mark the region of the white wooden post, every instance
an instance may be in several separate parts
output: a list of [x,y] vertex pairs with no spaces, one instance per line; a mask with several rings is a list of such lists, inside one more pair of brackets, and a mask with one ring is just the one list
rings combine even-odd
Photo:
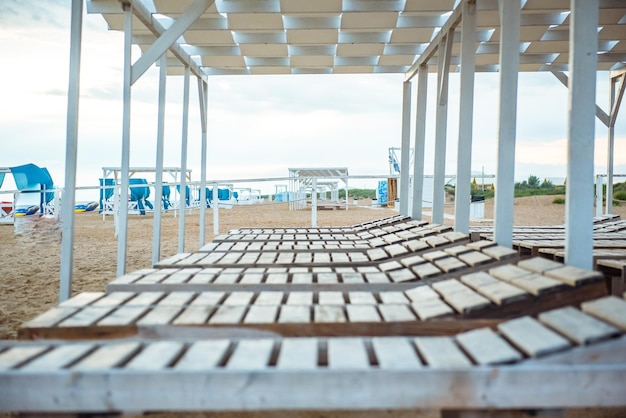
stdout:
[[597,33],[599,0],[571,0],[570,52],[569,65],[570,72],[569,95],[568,154],[566,196],[566,226],[565,259],[566,264],[590,270],[593,266],[593,229],[592,208],[594,160],[596,76],[597,64]]
[[311,213],[311,227],[313,228],[317,227],[317,178],[313,178],[312,181],[312,193],[311,200],[312,198]]
[[417,220],[422,220],[422,214],[423,183],[424,173],[425,135],[427,101],[428,69],[428,65],[423,65],[418,68],[418,77],[416,109],[416,122],[414,144],[413,190],[412,212],[411,217]]
[[500,0],[499,5],[501,25],[500,38],[500,88],[498,158],[497,163],[495,203],[495,229],[494,233],[496,242],[501,246],[511,247],[512,241],[514,206],[514,180],[517,106],[519,59],[520,25],[520,0]]
[[154,211],[153,216],[153,232],[152,263],[153,267],[160,259],[161,225],[163,186],[164,137],[164,123],[165,113],[166,91],[167,61],[167,54],[163,54],[160,59],[159,78],[158,109],[157,135],[156,150],[155,185]]
[[188,130],[189,108],[189,95],[190,67],[185,65],[184,80],[182,126],[181,151],[181,171],[182,173],[180,185],[181,199],[182,209],[179,208],[178,248],[178,252],[180,253],[184,252],[185,228],[185,218],[186,200],[189,199],[191,205],[193,198],[190,190],[188,196],[186,189],[187,184],[186,180],[187,158]]
[[445,189],[445,166],[447,133],[448,87],[450,58],[452,49],[454,34],[454,29],[451,29],[441,41],[439,46],[438,65],[438,83],[436,117],[435,151],[434,164],[432,222],[436,224],[444,224]]
[[596,209],[595,213],[598,217],[602,215],[603,209],[603,180],[601,175],[596,175]]
[[401,215],[408,216],[409,212],[409,178],[410,156],[410,147],[411,107],[411,82],[406,80],[403,84],[402,120],[401,156],[400,168],[401,166],[399,191],[400,199],[399,211]]
[[198,94],[200,107],[201,129],[201,157],[200,190],[199,196],[200,200],[199,227],[199,248],[203,247],[205,243],[206,213],[206,204],[207,200],[206,185],[206,178],[207,172],[206,168],[207,160],[207,105],[208,85],[200,78],[198,78]]
[[[60,277],[59,302],[69,299],[71,295],[73,260],[74,232],[74,216],[77,156],[78,136],[78,121],[80,86],[80,71],[81,53],[83,0],[72,0],[71,19],[71,30],[70,59],[68,97],[66,129],[65,184],[63,195],[61,217],[62,215],[62,231]],[[55,196],[55,213],[58,203],[58,196]]]
[[459,131],[457,159],[457,180],[455,194],[455,230],[467,234],[469,233],[470,213],[472,143],[474,92],[475,53],[476,49],[475,41],[476,23],[476,3],[464,1],[461,25],[462,30],[461,51],[460,98]]
[[124,10],[124,65],[123,88],[123,127],[122,140],[120,193],[119,204],[116,204],[115,211],[117,212],[119,225],[118,234],[117,273],[118,277],[124,275],[126,270],[127,237],[128,231],[128,208],[129,186],[130,131],[131,115],[131,79],[132,65],[131,61],[132,33],[132,4],[123,4]]

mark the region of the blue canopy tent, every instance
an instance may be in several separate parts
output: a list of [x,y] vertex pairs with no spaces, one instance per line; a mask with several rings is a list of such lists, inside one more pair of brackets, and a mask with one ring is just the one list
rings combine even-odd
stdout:
[[170,186],[167,184],[163,184],[162,189],[162,202],[163,208],[164,210],[168,210],[171,205],[170,199],[171,191]]
[[46,168],[41,168],[34,164],[30,163],[21,166],[11,167],[10,170],[13,175],[16,186],[18,190],[26,192],[40,192],[40,200],[39,202],[40,214],[43,215],[48,204],[54,200],[54,192],[48,192],[54,189],[54,184],[49,172]]
[[[147,180],[142,178],[129,178],[130,192],[129,200],[136,203],[136,209],[139,211],[140,215],[145,215],[145,207],[153,210],[153,206],[147,199],[150,195],[150,190],[147,184]],[[138,186],[136,185],[146,185],[144,186]]]
[[[99,181],[101,187],[99,195],[99,202],[100,206],[99,213],[102,213],[103,211],[107,212],[109,207],[108,202],[109,204],[110,200],[114,193],[115,180],[108,178],[100,178]],[[109,187],[102,187],[107,186]]]

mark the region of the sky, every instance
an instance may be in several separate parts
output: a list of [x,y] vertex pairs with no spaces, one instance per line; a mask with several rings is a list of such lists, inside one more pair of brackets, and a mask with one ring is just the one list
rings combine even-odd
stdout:
[[[290,167],[347,167],[351,175],[388,175],[388,149],[401,146],[402,74],[377,75],[210,76],[209,81],[207,177],[212,180],[286,177]],[[0,168],[30,163],[48,168],[56,185],[64,185],[67,95],[70,41],[70,0],[1,0],[0,5],[0,49],[2,56],[0,87]],[[78,186],[97,186],[103,166],[120,166],[122,126],[123,33],[108,31],[101,15],[84,15],[83,27],[77,180]],[[519,73],[519,84],[515,178],[519,181],[533,174],[542,177],[566,177],[567,90],[551,73]],[[497,73],[476,74],[472,161],[472,171],[496,174],[499,78]],[[132,87],[131,166],[155,166],[159,70],[154,66]],[[165,130],[165,166],[180,166],[183,76],[168,76]],[[196,81],[192,76],[191,85],[187,166],[192,169],[192,180],[199,180],[201,131]],[[450,74],[446,172],[454,174],[457,161],[459,74]],[[435,122],[434,106],[436,78],[434,74],[429,77],[425,174],[433,173]],[[618,117],[615,135],[615,174],[626,174],[626,117],[623,110]],[[596,119],[595,173],[606,173],[607,128]],[[596,103],[608,111],[608,72],[598,72]],[[350,187],[372,187],[372,181],[352,180]],[[274,192],[274,183],[264,183],[264,193]],[[141,55],[137,46],[133,48],[133,61]],[[412,86],[415,101],[416,81]]]

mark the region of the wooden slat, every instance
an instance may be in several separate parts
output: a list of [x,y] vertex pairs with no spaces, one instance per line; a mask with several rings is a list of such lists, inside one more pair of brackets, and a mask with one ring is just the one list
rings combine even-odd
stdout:
[[191,302],[190,306],[211,306],[219,304],[222,300],[224,298],[225,292],[213,291],[205,291],[207,292],[202,292]]
[[563,267],[563,264],[541,257],[535,257],[533,258],[526,259],[517,263],[518,266],[527,270],[540,274],[545,272],[556,268]]
[[64,327],[72,327],[85,326],[92,325],[112,311],[114,309],[111,307],[95,307],[91,306],[83,309],[71,317],[60,322],[57,326]]
[[137,325],[141,326],[154,325],[165,325],[170,323],[182,310],[182,308],[177,306],[166,306],[164,307],[156,307],[148,312],[148,313],[137,321]]
[[620,333],[616,328],[592,317],[572,307],[564,307],[539,314],[538,319],[545,324],[556,330],[563,335],[579,344],[586,344],[612,337]]
[[449,337],[416,337],[414,341],[422,357],[426,362],[428,366],[435,368],[447,368],[468,367],[472,364],[455,343],[453,338]]
[[57,347],[41,356],[27,363],[21,370],[36,371],[53,371],[61,369],[73,363],[94,348],[94,344],[90,343],[78,343],[76,344],[64,345]]
[[255,293],[248,291],[242,291],[240,292],[234,292],[230,293],[227,297],[222,303],[223,305],[234,306],[241,306],[250,304],[251,301]]
[[179,370],[207,370],[214,369],[222,360],[230,344],[229,340],[204,340],[193,343],[187,350],[178,362],[174,365],[174,369]]
[[317,368],[318,364],[318,340],[314,338],[286,338],[282,340],[280,350],[277,361],[276,367],[280,369],[287,369],[312,370]]
[[71,370],[81,371],[94,370],[100,370],[109,369],[119,364],[124,362],[140,349],[140,342],[122,342],[120,343],[112,343],[104,345],[100,347],[86,357],[82,359],[71,367]]
[[410,309],[407,305],[402,305],[382,304],[378,306],[379,310],[385,322],[415,321],[417,319],[414,313]]
[[569,341],[546,327],[532,317],[522,317],[505,322],[498,325],[498,330],[510,341],[518,348],[524,352],[527,356],[536,357],[564,350],[570,346]]
[[209,321],[210,324],[239,324],[245,313],[247,308],[244,306],[231,306],[221,305],[216,311],[210,318]]
[[574,287],[588,283],[602,280],[603,277],[601,273],[582,269],[572,266],[565,266],[553,269],[552,269],[545,272],[545,276],[553,278]]
[[533,274],[522,276],[511,280],[511,284],[520,288],[536,296],[551,292],[555,292],[566,287],[566,285],[556,280],[537,274]]
[[484,272],[477,272],[472,274],[462,276],[461,281],[469,286],[498,305],[509,303],[526,298],[528,293],[519,288],[498,280]]
[[283,297],[283,292],[277,291],[261,291],[257,297],[254,302],[255,305],[278,305],[282,303]]
[[498,260],[502,260],[512,258],[517,256],[517,252],[507,247],[497,245],[495,246],[490,246],[482,249],[481,251],[488,256]]
[[123,306],[112,312],[97,323],[100,326],[120,326],[127,325],[131,324],[145,312],[150,308],[147,306]]
[[378,303],[372,293],[363,291],[352,291],[348,293],[348,298],[351,304],[376,304]]
[[384,292],[379,292],[379,296],[383,304],[405,304],[409,301],[402,292],[398,291],[382,291]]
[[372,344],[379,367],[384,370],[395,370],[418,369],[423,367],[414,347],[408,339],[399,337],[389,337],[387,338],[372,338]]
[[297,291],[288,293],[287,304],[290,305],[311,305],[313,300],[313,293],[306,291]]
[[148,345],[125,365],[125,369],[136,370],[159,370],[165,368],[176,358],[183,348],[183,343],[172,341],[157,341]]
[[40,354],[48,349],[49,347],[45,345],[41,345],[37,346],[32,346],[12,347],[1,353],[0,354],[0,370],[7,370],[12,368]]
[[80,307],[88,305],[93,302],[101,298],[107,294],[104,292],[83,292],[76,295],[69,299],[59,303],[58,307]]
[[619,328],[623,331],[626,331],[626,300],[613,296],[610,296],[592,301],[582,303],[581,307],[583,311],[594,316]]
[[522,357],[520,353],[513,348],[497,334],[488,328],[483,328],[465,332],[457,335],[456,338],[465,351],[470,355],[477,364],[485,365],[488,364],[498,364],[511,363],[520,360]]
[[164,296],[164,292],[149,291],[145,292],[141,292],[124,304],[127,306],[133,305],[134,306],[146,306],[151,305],[155,303]]
[[328,340],[328,367],[331,369],[367,369],[370,367],[368,354],[362,339],[358,338],[334,338]]
[[314,322],[321,323],[342,323],[347,321],[346,315],[342,306],[316,305],[315,304],[313,314],[314,318]]
[[280,310],[278,321],[280,323],[307,323],[311,322],[311,310],[310,306],[283,305]]
[[438,298],[431,299],[425,299],[412,303],[411,306],[421,320],[426,320],[439,317],[450,315],[454,313],[453,309],[448,305]]
[[350,322],[381,322],[382,320],[375,305],[347,305],[346,309],[348,316]]
[[270,339],[243,339],[238,342],[234,350],[225,367],[231,370],[262,370],[266,368],[270,359],[274,345],[274,341]]
[[158,302],[158,306],[178,306],[187,304],[196,294],[195,292],[187,291],[173,291],[166,296]]
[[56,307],[49,310],[38,316],[32,320],[25,323],[23,327],[33,328],[38,327],[48,327],[53,326],[62,320],[77,312],[78,312],[78,308],[72,307]]
[[318,295],[318,303],[321,305],[341,305],[346,304],[342,293],[337,291],[321,291]]
[[245,317],[243,322],[249,324],[253,323],[257,324],[266,323],[264,324],[275,323],[278,312],[278,306],[260,305],[255,305],[250,307]]
[[186,308],[176,317],[172,323],[175,325],[200,325],[205,324],[210,315],[211,315],[217,307],[205,305],[201,305],[199,306],[190,306]]

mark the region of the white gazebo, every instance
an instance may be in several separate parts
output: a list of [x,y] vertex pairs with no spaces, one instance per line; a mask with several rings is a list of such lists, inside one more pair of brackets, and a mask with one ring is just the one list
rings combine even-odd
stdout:
[[[111,29],[125,32],[124,110],[121,166],[121,199],[127,198],[130,139],[130,101],[132,86],[155,62],[160,66],[159,103],[156,167],[163,167],[163,127],[166,75],[184,75],[183,126],[181,137],[181,169],[186,170],[189,91],[190,75],[197,77],[202,119],[201,189],[204,194],[206,177],[208,84],[212,75],[404,73],[403,95],[401,167],[410,167],[410,148],[414,148],[413,185],[409,191],[409,170],[400,172],[400,196],[421,196],[424,171],[425,115],[428,106],[436,110],[433,222],[443,223],[448,87],[449,72],[460,72],[461,85],[457,168],[457,196],[469,196],[455,202],[455,228],[463,233],[469,229],[474,73],[486,71],[500,73],[500,99],[494,106],[499,123],[495,237],[500,245],[512,244],[516,126],[517,83],[519,71],[550,71],[569,88],[566,263],[590,269],[592,264],[593,168],[594,120],[596,116],[609,128],[608,203],[611,199],[613,148],[613,130],[624,90],[626,51],[626,2],[617,0],[328,0],[309,1],[295,0],[86,0],[87,12],[101,14]],[[83,0],[73,0],[71,58],[69,79],[66,162],[61,281],[61,301],[69,296],[72,268],[74,187],[76,174],[77,121]],[[595,104],[596,70],[610,71],[612,104],[609,112],[600,111]],[[126,213],[121,213],[117,275],[124,274],[126,259]],[[400,200],[400,214],[421,218],[421,198]],[[437,72],[437,103],[427,103],[427,74]],[[417,110],[411,113],[411,82],[417,77]],[[143,55],[135,62],[131,62],[131,45],[139,45]],[[204,209],[201,205],[200,243],[204,243]],[[410,136],[412,123],[416,133],[412,142]]]

